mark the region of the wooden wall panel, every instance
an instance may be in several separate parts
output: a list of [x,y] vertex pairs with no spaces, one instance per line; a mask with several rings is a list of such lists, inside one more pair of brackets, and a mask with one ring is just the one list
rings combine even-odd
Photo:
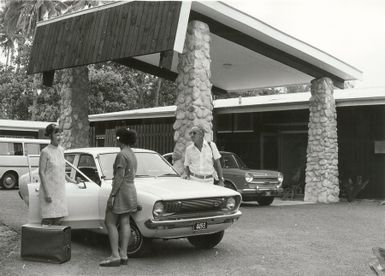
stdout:
[[[136,130],[137,134],[137,142],[135,147],[139,148],[143,148],[153,150],[161,154],[172,152],[174,147],[174,140],[173,142],[174,131],[171,122],[170,124],[164,123],[138,124],[128,124],[123,127],[127,127]],[[123,126],[116,126],[115,128],[105,129],[105,139],[104,146],[115,146],[115,136],[116,130]],[[93,141],[91,144],[95,144]]]
[[140,1],[135,1],[100,9],[92,9],[78,15],[66,16],[39,24],[36,31],[30,58],[28,73],[37,73],[45,71],[54,70],[131,57],[171,50],[173,49],[181,5],[181,2],[166,1],[162,2]]

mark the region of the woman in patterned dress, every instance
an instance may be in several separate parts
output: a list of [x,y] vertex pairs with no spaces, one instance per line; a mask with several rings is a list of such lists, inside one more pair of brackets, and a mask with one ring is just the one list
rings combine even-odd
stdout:
[[[119,266],[122,264],[126,265],[128,261],[127,254],[127,248],[131,232],[130,225],[130,214],[137,211],[137,198],[136,189],[134,183],[134,179],[137,168],[137,160],[131,147],[136,143],[136,131],[122,128],[117,130],[116,135],[117,142],[121,150],[117,155],[113,167],[114,175],[111,192],[107,202],[105,218],[105,222],[108,232],[111,249],[112,253],[110,257],[101,262],[99,266]],[[119,223],[119,231],[117,226]]]
[[41,224],[52,225],[61,225],[63,217],[68,215],[65,187],[65,181],[77,183],[65,174],[65,168],[64,149],[59,145],[61,138],[61,132],[59,128],[56,124],[49,124],[46,128],[45,135],[49,137],[51,141],[49,145],[44,148],[41,152],[39,162],[39,172],[40,180],[39,197],[41,209],[42,220]]

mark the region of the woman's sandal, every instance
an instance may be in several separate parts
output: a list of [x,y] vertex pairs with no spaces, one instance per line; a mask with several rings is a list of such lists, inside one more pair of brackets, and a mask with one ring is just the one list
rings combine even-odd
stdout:
[[120,266],[121,262],[121,258],[115,259],[108,258],[108,259],[102,261],[99,265],[103,267],[116,267]]
[[120,260],[120,264],[123,265],[128,265],[128,258],[121,258]]

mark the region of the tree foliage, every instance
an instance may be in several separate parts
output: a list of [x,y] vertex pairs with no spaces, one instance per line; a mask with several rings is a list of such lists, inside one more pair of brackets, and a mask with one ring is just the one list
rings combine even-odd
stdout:
[[[77,0],[72,1],[16,0],[6,0],[4,8],[0,13],[0,47],[8,59],[5,65],[0,65],[0,98],[1,102],[0,111],[0,119],[13,119],[55,121],[59,118],[60,106],[60,89],[61,75],[60,70],[56,72],[54,86],[50,88],[44,88],[36,90],[36,79],[41,77],[26,75],[26,69],[30,53],[33,35],[37,21],[59,15],[63,13],[77,10],[111,2],[112,1],[99,1]],[[89,65],[90,90],[89,97],[89,114],[95,114],[157,106],[174,105],[176,98],[176,88],[174,83],[112,62]],[[286,87],[257,89],[215,96],[217,98],[224,98],[302,92],[311,90],[309,84]]]

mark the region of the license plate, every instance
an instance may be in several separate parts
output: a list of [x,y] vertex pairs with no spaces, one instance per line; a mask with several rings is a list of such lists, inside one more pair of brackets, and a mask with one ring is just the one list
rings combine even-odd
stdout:
[[193,230],[196,231],[207,229],[207,222],[198,222],[193,225]]

